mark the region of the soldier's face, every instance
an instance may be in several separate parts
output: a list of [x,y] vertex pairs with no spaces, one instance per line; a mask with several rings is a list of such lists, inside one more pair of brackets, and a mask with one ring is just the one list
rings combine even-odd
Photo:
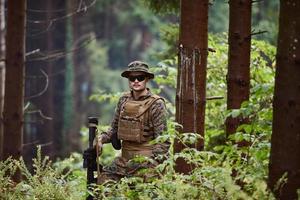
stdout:
[[145,73],[141,72],[131,72],[129,75],[128,79],[129,83],[130,90],[131,88],[132,90],[137,92],[142,91],[146,89],[146,85],[148,81],[148,78]]

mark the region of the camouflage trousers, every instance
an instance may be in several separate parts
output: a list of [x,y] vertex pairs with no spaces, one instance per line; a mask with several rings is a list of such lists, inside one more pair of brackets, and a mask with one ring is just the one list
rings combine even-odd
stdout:
[[[119,181],[121,178],[126,177],[140,177],[146,180],[150,178],[152,178],[156,176],[153,169],[158,163],[157,162],[152,160],[151,162],[148,160],[139,161],[135,161],[135,159],[129,160],[123,157],[116,157],[112,164],[109,166],[104,167],[100,175],[98,176],[97,181],[98,184],[102,184],[108,181]],[[145,171],[146,168],[146,173]]]

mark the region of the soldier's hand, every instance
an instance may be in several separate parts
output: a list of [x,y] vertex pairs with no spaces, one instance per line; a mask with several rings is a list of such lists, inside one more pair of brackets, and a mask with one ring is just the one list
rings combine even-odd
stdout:
[[100,150],[102,150],[103,144],[103,140],[102,135],[99,135],[97,139],[97,143],[99,151]]
[[95,138],[93,144],[94,148],[97,149],[99,150],[97,151],[101,154],[102,149],[103,145],[103,139],[101,134],[96,137]]

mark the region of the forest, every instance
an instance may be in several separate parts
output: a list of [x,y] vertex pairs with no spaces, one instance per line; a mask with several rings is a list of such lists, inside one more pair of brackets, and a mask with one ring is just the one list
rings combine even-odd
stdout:
[[[56,199],[60,200],[103,199],[175,199],[229,199],[276,199],[289,200],[300,199],[300,14],[300,1],[296,0],[77,0],[0,0],[0,181],[0,200],[19,199]],[[111,165],[116,157],[122,153],[110,144],[104,144],[103,149],[91,158],[86,156],[87,149],[96,152],[93,142],[94,138],[109,130],[119,98],[129,89],[127,80],[121,77],[122,72],[133,60],[140,60],[148,63],[156,77],[147,84],[152,92],[164,98],[167,112],[167,128],[162,134],[150,141],[151,145],[170,143],[166,157],[154,167],[141,169],[138,176],[126,176],[117,181],[111,180],[104,184],[96,184],[94,180],[103,173],[102,167]],[[154,163],[154,159],[142,156],[138,156],[132,159],[134,163]],[[97,118],[97,123],[91,125],[91,117]],[[149,175],[156,174],[151,179],[144,178]]]

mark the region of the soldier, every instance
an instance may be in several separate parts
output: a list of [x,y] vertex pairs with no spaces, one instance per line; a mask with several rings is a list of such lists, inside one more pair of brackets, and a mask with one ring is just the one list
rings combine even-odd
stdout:
[[[126,71],[122,72],[121,76],[127,78],[129,82],[130,92],[126,92],[121,96],[117,105],[110,129],[106,132],[103,132],[98,138],[98,147],[102,149],[102,144],[111,142],[116,149],[121,149],[121,156],[115,158],[111,166],[104,167],[100,176],[98,176],[98,183],[101,184],[108,180],[121,180],[119,178],[139,175],[139,169],[150,168],[158,164],[158,157],[165,157],[167,154],[169,146],[168,142],[157,144],[148,143],[163,133],[166,129],[166,111],[164,99],[157,95],[152,94],[149,88],[146,87],[148,81],[154,78],[154,74],[150,72],[147,64],[140,61],[130,62]],[[146,161],[142,163],[133,162],[131,159],[137,156],[145,156],[153,159],[152,162]]]

